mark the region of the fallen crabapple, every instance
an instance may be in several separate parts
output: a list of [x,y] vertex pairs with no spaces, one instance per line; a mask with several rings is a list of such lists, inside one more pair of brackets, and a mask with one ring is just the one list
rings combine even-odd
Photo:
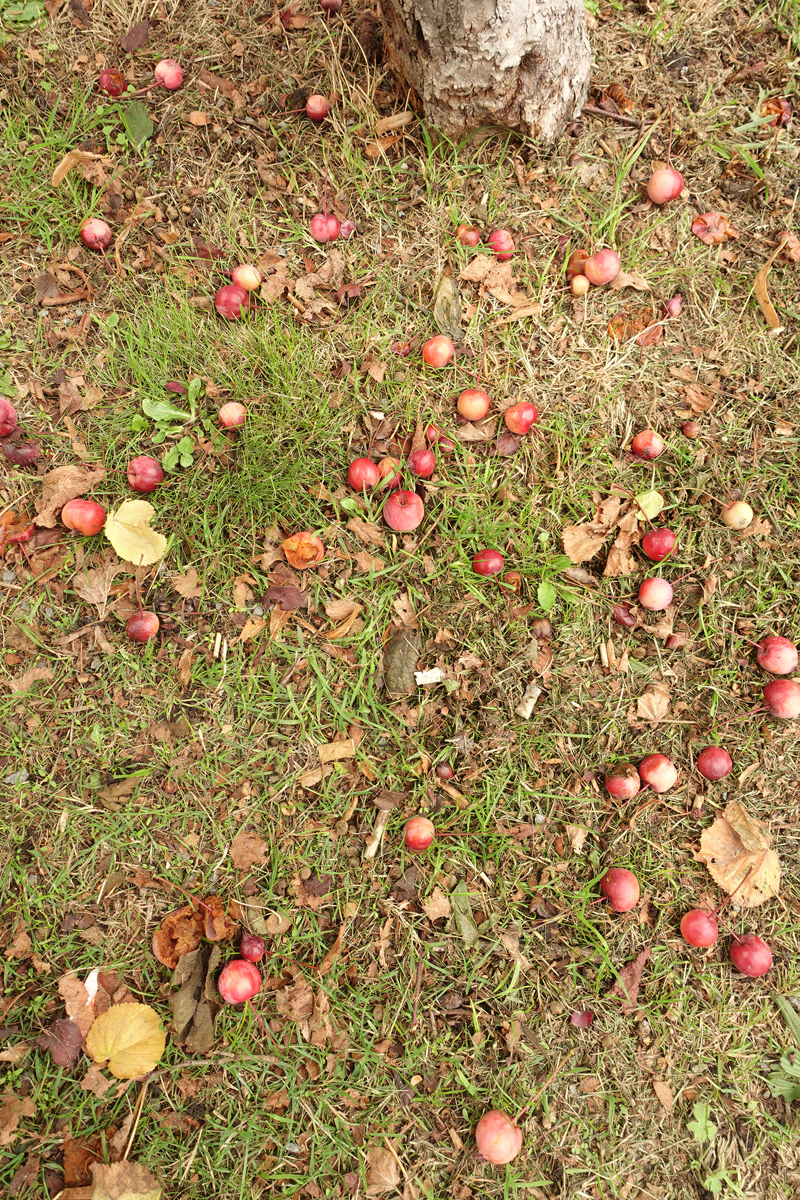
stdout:
[[781,679],[772,681],[763,687],[764,701],[774,716],[784,720],[795,719],[800,713],[800,684],[792,680]]
[[246,291],[251,291],[255,289],[260,285],[262,277],[260,271],[254,266],[250,264],[240,264],[232,271],[232,283]]
[[342,0],[320,0],[321,7],[329,16],[338,12],[342,5]]
[[263,938],[250,932],[244,932],[241,939],[240,950],[241,957],[249,962],[254,963],[259,961],[263,958],[265,951],[265,943]]
[[140,609],[129,617],[126,623],[127,636],[133,641],[145,643],[154,639],[158,634],[160,627],[160,621],[156,612]]
[[252,962],[243,958],[230,960],[223,968],[217,981],[217,988],[224,1001],[231,1004],[237,1004],[248,1001],[259,992],[262,982],[261,974]]
[[641,779],[659,794],[667,791],[674,785],[678,777],[678,772],[671,760],[666,755],[655,753],[645,757],[639,765],[638,770]]
[[765,975],[773,965],[773,957],[769,946],[758,936],[750,934],[736,937],[730,948],[730,958],[733,964],[741,973],[750,977],[759,977]]
[[583,265],[583,273],[593,286],[602,286],[612,281],[620,271],[620,260],[617,254],[609,248],[604,248],[594,255],[586,259]]
[[420,852],[428,849],[435,839],[435,827],[432,821],[423,816],[416,816],[409,819],[404,826],[404,841],[409,850]]
[[378,463],[377,465],[380,478],[383,482],[382,487],[389,489],[396,489],[400,487],[402,483],[402,468],[400,462],[391,456],[387,456]]
[[753,519],[754,513],[750,505],[743,501],[736,501],[722,506],[721,519],[728,527],[739,530],[748,527]]
[[489,396],[483,389],[475,388],[465,389],[459,396],[456,406],[460,415],[470,422],[482,421],[488,411],[492,401]]
[[214,303],[216,311],[223,318],[229,320],[239,320],[249,307],[248,292],[243,288],[235,284],[228,284],[219,288],[215,295]]
[[710,746],[704,748],[698,755],[696,761],[696,768],[703,777],[711,781],[715,781],[723,778],[731,772],[733,765],[730,755],[722,747]]
[[444,762],[436,765],[436,773],[439,778],[447,780],[451,779],[454,775],[454,771],[452,767],[449,763]]
[[668,581],[660,577],[650,577],[642,582],[639,588],[638,597],[640,604],[650,611],[662,611],[668,608],[674,596],[673,588]]
[[218,415],[220,423],[226,428],[235,428],[244,424],[247,416],[247,410],[246,406],[240,403],[232,401],[227,401],[219,410]]
[[41,458],[41,450],[39,444],[22,442],[11,437],[0,435],[0,447],[6,461],[16,466],[27,466]]
[[445,453],[451,453],[455,448],[455,442],[445,434],[441,428],[434,424],[428,424],[425,429],[424,434],[426,441],[437,446]]
[[666,448],[665,442],[651,429],[645,429],[639,433],[632,439],[631,446],[632,453],[642,459],[649,461],[661,455]]
[[180,87],[183,79],[183,70],[179,63],[171,59],[163,59],[156,66],[154,70],[154,75],[158,83],[165,88],[172,91]]
[[643,537],[641,543],[643,551],[652,561],[659,562],[667,558],[677,544],[677,535],[667,528],[662,528],[648,530]]
[[103,219],[92,217],[86,217],[80,227],[80,238],[89,249],[103,251],[110,245],[113,238],[112,228]]
[[6,399],[0,396],[0,438],[7,438],[16,428],[18,419],[16,410],[12,404]]
[[681,173],[673,168],[667,167],[655,171],[649,178],[646,189],[647,195],[652,202],[660,206],[679,197],[684,187],[684,179]]
[[377,465],[366,457],[360,457],[350,463],[347,474],[348,482],[354,490],[361,491],[364,487],[372,489],[380,482],[381,474]]
[[339,236],[345,239],[349,239],[351,237],[357,232],[357,228],[355,224],[352,220],[348,219],[341,223],[340,227]]
[[701,427],[699,423],[692,420],[690,420],[683,423],[681,428],[683,433],[688,439],[693,440],[699,436],[701,432]]
[[519,435],[526,435],[538,418],[536,406],[528,402],[519,402],[505,410],[503,414],[504,422],[511,433]]
[[591,286],[588,279],[585,275],[579,274],[572,277],[570,281],[570,291],[575,296],[583,296],[587,294]]
[[622,913],[632,910],[638,902],[640,897],[640,886],[637,877],[630,871],[624,868],[610,868],[600,881],[600,889],[603,895],[608,899],[610,908],[615,912]]
[[318,213],[311,219],[310,230],[312,237],[318,242],[322,244],[337,240],[341,231],[341,226],[337,217],[333,214]]
[[98,79],[98,86],[104,93],[113,98],[119,97],[127,90],[128,84],[122,72],[115,68],[106,68],[101,73]]
[[100,504],[94,501],[76,498],[67,502],[61,510],[61,520],[66,527],[85,536],[94,536],[103,530],[106,518],[106,511]]
[[480,1118],[475,1130],[475,1135],[478,1154],[488,1162],[498,1165],[502,1165],[511,1162],[521,1150],[523,1142],[523,1132],[510,1117],[500,1110],[492,1110]]
[[395,531],[402,532],[409,532],[417,528],[421,523],[424,517],[424,506],[420,497],[414,491],[396,490],[390,493],[383,507],[383,517],[389,527]]
[[143,455],[133,458],[127,468],[127,478],[130,486],[136,491],[143,493],[151,493],[163,480],[163,470],[159,461],[150,456]]
[[409,456],[407,461],[407,465],[410,471],[417,477],[426,478],[432,475],[436,467],[436,458],[434,452],[426,447],[412,452]]
[[665,302],[663,307],[665,315],[672,318],[678,318],[682,311],[682,294],[675,294],[671,299]]
[[318,124],[325,120],[330,111],[330,104],[328,100],[324,95],[318,94],[311,94],[306,101],[305,110],[307,115],[311,121]]
[[455,237],[460,244],[466,247],[473,247],[479,244],[480,240],[480,234],[476,227],[463,224],[459,224],[456,229]]
[[438,368],[444,367],[454,356],[454,345],[451,339],[444,335],[437,335],[426,341],[422,348],[422,357],[424,362],[431,367]]
[[510,260],[513,256],[515,247],[511,233],[506,229],[499,229],[492,232],[487,239],[487,244],[494,253],[498,262],[505,262]]
[[477,574],[486,577],[497,575],[503,571],[504,565],[504,558],[500,550],[489,548],[481,550],[475,554],[472,560],[472,569]]
[[719,929],[715,913],[701,909],[693,909],[686,913],[680,921],[680,932],[686,942],[691,946],[699,948],[706,948],[715,944],[718,937]]
[[607,766],[605,773],[604,783],[610,795],[618,799],[628,799],[636,795],[642,786],[639,774],[635,766],[629,763],[617,763]]
[[798,667],[798,651],[794,643],[788,639],[780,636],[767,636],[757,645],[757,661],[762,668],[772,674],[781,675],[789,674]]

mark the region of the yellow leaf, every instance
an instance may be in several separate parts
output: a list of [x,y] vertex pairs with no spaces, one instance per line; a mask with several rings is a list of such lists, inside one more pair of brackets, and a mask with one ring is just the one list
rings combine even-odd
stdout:
[[167,539],[161,534],[150,528],[150,523],[155,513],[153,506],[144,500],[130,500],[122,503],[116,511],[108,514],[104,530],[105,535],[121,558],[136,565],[150,565],[158,561],[163,555],[167,546]]
[[762,823],[753,818],[740,802],[732,801],[708,829],[703,831],[700,841],[700,849],[695,855],[695,860],[706,865],[713,879],[730,895],[735,895],[736,903],[744,907],[755,907],[778,895],[781,874],[779,857],[770,847],[769,839],[761,832]]
[[162,1189],[158,1182],[143,1165],[126,1161],[123,1161],[108,1165],[98,1162],[92,1163],[93,1184],[91,1194],[92,1200],[159,1200],[162,1194]]
[[136,1003],[124,1003],[113,1007],[97,1018],[86,1037],[86,1048],[91,1057],[97,1062],[107,1061],[110,1072],[119,1079],[134,1078],[152,1071],[164,1052],[166,1040],[158,1015],[150,1006]]

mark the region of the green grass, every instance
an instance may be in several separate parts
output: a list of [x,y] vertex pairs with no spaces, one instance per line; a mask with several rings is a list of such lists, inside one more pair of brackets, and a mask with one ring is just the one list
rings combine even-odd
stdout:
[[[80,221],[100,200],[74,173],[54,192],[48,181],[65,152],[101,129],[97,98],[63,70],[74,49],[61,25],[45,70],[60,86],[62,112],[17,99],[3,136],[4,306],[14,337],[0,352],[18,387],[33,378],[46,390],[19,398],[21,419],[55,466],[75,461],[53,390],[57,369],[82,373],[103,398],[74,422],[107,476],[98,495],[110,506],[128,497],[127,460],[192,440],[194,465],[170,472],[151,500],[170,544],[164,565],[142,573],[143,598],[163,619],[159,642],[141,648],[124,638],[124,618],[134,605],[133,570],[119,574],[103,642],[94,642],[95,610],[75,592],[74,579],[108,549],[101,540],[67,539],[62,552],[7,550],[3,562],[3,682],[39,666],[52,671],[23,694],[0,690],[0,778],[2,783],[2,1026],[31,1049],[7,1068],[5,1087],[37,1105],[0,1162],[5,1187],[31,1152],[42,1157],[32,1196],[47,1195],[42,1171],[62,1167],[65,1129],[102,1147],[142,1102],[132,1153],[180,1200],[365,1195],[367,1154],[393,1139],[409,1198],[667,1197],[793,1194],[792,1112],[765,1085],[789,1038],[772,995],[797,995],[797,735],[790,723],[724,722],[758,701],[762,682],[747,641],[772,631],[800,638],[796,426],[796,267],[774,265],[768,286],[788,333],[770,336],[750,291],[789,210],[737,206],[735,258],[692,237],[690,205],[642,212],[641,183],[667,143],[666,118],[643,149],[636,130],[592,123],[545,158],[513,141],[451,144],[418,127],[384,159],[367,156],[381,75],[365,68],[347,37],[317,33],[291,42],[292,77],[342,97],[325,136],[281,115],[277,98],[287,66],[271,48],[266,127],[240,147],[189,130],[180,113],[212,104],[190,84],[164,119],[165,142],[138,158],[116,149],[125,187],[181,208],[187,187],[209,182],[174,244],[158,241],[155,221],[124,244],[125,278],[81,249],[77,260],[97,291],[86,346],[47,337],[76,325],[81,313],[35,308],[31,280],[65,259]],[[88,1060],[58,1070],[34,1041],[62,1010],[56,983],[65,971],[116,970],[134,995],[169,1019],[169,974],[149,951],[154,928],[183,898],[182,891],[231,897],[291,921],[270,943],[265,977],[300,971],[327,1000],[342,1046],[308,1043],[266,986],[255,1003],[279,1042],[276,1050],[246,1010],[220,1009],[212,1052],[200,1062],[171,1042],[143,1097],[138,1082],[101,1098],[79,1088]],[[492,396],[535,401],[541,420],[516,456],[505,459],[469,443],[442,457],[420,531],[369,548],[348,529],[353,499],[343,484],[349,459],[366,451],[365,412],[385,411],[410,433],[419,414],[454,432],[454,397],[480,374]],[[561,529],[591,517],[595,496],[654,487],[666,496],[665,522],[682,528],[679,551],[660,571],[678,583],[685,652],[613,624],[611,604],[633,597],[644,571],[585,588],[563,576]],[[760,931],[774,947],[776,966],[764,982],[733,976],[725,952],[691,955],[677,934],[681,913],[714,885],[692,857],[702,828],[733,797],[766,823],[785,868],[781,902],[728,915],[733,929]],[[310,240],[300,197],[320,203],[328,153],[329,188],[360,229],[344,246],[344,278],[363,281],[364,299],[322,324],[301,320],[282,299],[231,325],[188,302],[212,294],[222,277],[194,258],[189,230],[230,251],[226,266],[283,246],[293,281],[325,256]],[[513,263],[540,316],[496,326],[505,306],[465,284],[467,357],[439,374],[390,353],[394,341],[430,336],[434,281],[467,259],[447,233],[459,219],[510,226],[524,248]],[[723,162],[753,140],[771,197],[790,196],[791,139],[769,142],[751,127],[758,93],[703,89],[695,110],[675,96],[675,153],[697,199],[712,194]],[[278,576],[260,561],[277,528],[320,532],[326,563],[299,580],[312,601],[279,631],[239,641],[244,619],[271,616],[265,593]],[[424,666],[442,666],[449,684],[394,701],[381,689],[382,646],[406,596],[421,621]],[[612,242],[653,293],[593,291],[580,311],[563,288],[562,261],[588,234]],[[601,786],[605,761],[636,760],[658,748],[680,765],[680,786],[628,823],[646,794],[620,814]],[[605,327],[618,310],[659,305],[680,290],[685,312],[654,352],[611,342]],[[471,1130],[490,1106],[525,1112],[525,1153],[505,1169],[475,1162]],[[558,585],[550,670],[530,722],[514,714],[537,657],[538,588],[545,578]],[[611,862],[636,870],[648,907],[621,918],[596,905],[597,881]],[[212,381],[190,422],[146,420],[141,402],[165,399],[165,381]],[[452,922],[426,918],[421,902],[465,882],[482,937],[469,947]],[[691,11],[658,31],[626,12],[637,48],[686,38],[703,47],[718,33]],[[692,759],[717,734],[735,756],[735,774],[701,797]],[[681,437],[686,367],[717,392],[697,443]],[[653,946],[634,1018],[607,994],[619,972],[646,945]],[[213,70],[227,71],[228,51],[206,10],[180,34]],[[472,554],[495,544],[522,578],[519,597],[471,573]],[[223,398],[246,402],[250,415],[223,458],[206,451]],[[357,754],[305,789],[299,778],[318,763],[317,746],[363,729]],[[771,528],[745,539],[720,524],[718,502],[740,492]],[[443,835],[423,860],[402,849],[402,822],[416,811],[430,812]],[[669,452],[646,469],[623,454],[629,434],[649,423],[666,433]],[[670,684],[673,711],[657,729],[636,720],[636,698],[657,679]],[[381,788],[400,796],[376,860],[361,861]],[[228,849],[243,827],[269,842],[267,865],[237,872]],[[34,469],[5,474],[1,507],[31,510],[40,480]],[[344,597],[364,606],[351,634],[329,642],[326,603]],[[263,199],[250,151],[291,185],[280,202]],[[301,871],[331,878],[323,907],[302,904]],[[707,1104],[717,1135],[702,1145],[687,1130],[697,1103]],[[168,250],[155,269],[131,267],[147,237]],[[439,790],[430,765],[451,760],[460,797]],[[184,602],[169,577],[195,569],[201,594]],[[568,160],[574,151],[605,170],[589,186]],[[343,951],[324,978],[315,972],[344,923]],[[602,667],[601,643],[630,658],[624,675]],[[377,575],[356,570],[353,555],[365,548],[386,563]],[[8,954],[22,920],[37,958]],[[590,830],[582,855],[570,853],[567,824]],[[718,588],[701,607],[696,583],[714,571]],[[361,368],[369,354],[387,370],[380,385]],[[669,1083],[674,1109],[659,1106],[653,1080]],[[574,1030],[568,1013],[589,1008],[592,1029]],[[137,870],[167,881],[160,889],[137,884]],[[674,237],[668,254],[652,244],[657,230]],[[136,778],[130,794],[113,797],[113,784]],[[379,498],[361,515],[381,525]]]

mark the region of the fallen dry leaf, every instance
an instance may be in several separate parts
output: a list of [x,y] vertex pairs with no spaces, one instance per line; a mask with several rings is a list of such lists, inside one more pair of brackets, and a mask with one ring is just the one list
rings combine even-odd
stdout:
[[382,572],[386,566],[384,561],[371,555],[365,551],[359,551],[353,557],[357,570],[365,572]]
[[317,972],[322,976],[328,974],[334,965],[342,950],[345,927],[344,923],[339,929],[335,942],[328,950],[317,968]]
[[702,832],[700,843],[700,849],[694,856],[695,860],[706,865],[712,877],[727,894],[736,896],[736,903],[746,907],[755,907],[778,895],[781,871],[778,856],[770,847],[770,841],[762,832],[762,823],[751,816],[740,802],[732,801],[710,827]]
[[359,539],[367,544],[380,548],[384,546],[385,540],[383,533],[378,526],[370,522],[367,522],[358,517],[352,517],[347,524],[347,528],[356,535]]
[[231,844],[229,850],[230,858],[237,870],[250,871],[254,865],[263,866],[267,865],[269,845],[254,832],[241,830]]
[[620,271],[610,283],[610,290],[621,290],[625,288],[632,288],[636,290],[646,291],[650,291],[651,287],[644,277],[638,272],[630,272]]
[[53,1063],[58,1067],[67,1068],[75,1064],[80,1054],[83,1042],[83,1035],[77,1024],[70,1020],[56,1019],[45,1032],[38,1038],[36,1043],[40,1049],[49,1052]]
[[84,985],[75,972],[71,972],[60,979],[58,985],[58,993],[64,1001],[68,1018],[77,1025],[85,1038],[95,1019],[95,1015],[90,1004],[89,995]]
[[666,1082],[659,1080],[652,1080],[653,1089],[661,1105],[666,1112],[670,1113],[673,1108],[674,1101],[671,1089]]
[[366,1192],[367,1196],[379,1196],[397,1190],[401,1179],[400,1170],[395,1156],[387,1150],[377,1148],[368,1151],[366,1176],[367,1186]]
[[429,897],[420,901],[423,910],[428,918],[432,921],[442,918],[450,917],[451,907],[449,899],[439,887],[435,885]]
[[778,235],[781,244],[780,249],[781,255],[786,261],[795,262],[800,261],[800,239],[789,231],[785,230]]
[[114,1082],[105,1075],[103,1073],[104,1064],[96,1063],[91,1063],[87,1072],[79,1084],[82,1090],[91,1092],[101,1099],[105,1096],[109,1089],[114,1086]]
[[149,502],[142,500],[126,500],[116,510],[108,514],[103,532],[119,556],[126,561],[138,566],[152,565],[162,557],[167,547],[167,538],[151,528],[151,523],[156,511]]
[[617,522],[622,503],[619,497],[608,497],[597,505],[593,520],[579,525],[566,525],[562,531],[562,537],[565,551],[572,562],[578,564],[591,558],[600,550],[608,534]]
[[18,677],[8,680],[8,684],[12,694],[24,694],[28,693],[36,682],[42,681],[51,682],[55,677],[53,672],[50,668],[42,667],[35,667],[28,670]]
[[202,912],[194,905],[186,905],[169,914],[164,918],[160,927],[153,933],[152,948],[155,958],[174,971],[182,957],[199,946],[204,934],[204,920]]
[[190,568],[185,574],[172,573],[169,577],[171,587],[180,595],[186,599],[194,599],[199,598],[202,594],[202,587],[198,582],[198,573],[194,568]]
[[619,977],[608,994],[621,997],[623,1001],[620,1009],[624,1014],[629,1015],[636,1011],[639,990],[641,985],[642,972],[652,953],[651,947],[647,947],[630,963],[619,972]]
[[583,848],[589,831],[584,827],[571,824],[567,824],[564,829],[573,852],[579,854],[583,852]]
[[92,1163],[93,1186],[90,1200],[160,1200],[162,1189],[156,1178],[142,1165],[128,1160],[124,1160],[110,1164],[99,1162]]
[[10,1145],[16,1140],[18,1124],[22,1118],[34,1116],[36,1110],[34,1102],[29,1096],[23,1099],[17,1098],[9,1089],[0,1094],[0,1146]]
[[637,717],[650,722],[657,723],[670,714],[670,690],[669,685],[663,682],[657,682],[650,685],[637,701]]
[[73,577],[73,587],[76,593],[83,599],[96,607],[100,621],[105,617],[109,591],[114,578],[125,569],[120,561],[111,556],[98,567],[84,570]]
[[157,1012],[148,1005],[136,1003],[121,1003],[96,1018],[86,1038],[86,1049],[95,1062],[107,1062],[110,1073],[120,1079],[134,1078],[152,1071],[164,1053],[166,1038]]
[[730,238],[739,238],[739,232],[730,222],[727,216],[718,212],[709,212],[697,217],[692,225],[692,233],[707,245],[717,244],[724,242]]
[[103,466],[86,467],[73,465],[67,465],[50,470],[42,479],[42,495],[35,503],[37,514],[34,520],[37,525],[47,528],[53,528],[56,524],[58,511],[70,500],[82,496],[101,483],[105,476],[105,470]]
[[781,327],[781,321],[769,297],[767,286],[767,280],[770,270],[775,259],[784,247],[782,242],[755,277],[753,288],[757,301],[765,318],[772,329],[777,329]]
[[336,741],[318,746],[318,750],[320,761],[323,765],[332,762],[355,757],[355,744],[352,738],[347,738],[340,741]]

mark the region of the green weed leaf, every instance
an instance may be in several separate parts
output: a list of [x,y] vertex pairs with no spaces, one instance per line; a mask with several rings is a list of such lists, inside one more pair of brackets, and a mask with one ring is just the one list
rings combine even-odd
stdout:
[[550,611],[556,602],[557,594],[555,587],[547,580],[543,580],[539,585],[537,591],[537,599],[540,606],[545,612]]
[[125,129],[132,144],[138,151],[148,139],[153,136],[154,128],[152,122],[143,104],[138,101],[133,101],[118,108]]
[[652,490],[636,495],[635,499],[642,512],[651,520],[661,513],[665,503],[664,498],[658,491]]
[[141,402],[144,413],[152,419],[158,421],[186,421],[191,420],[191,414],[179,409],[166,400],[154,400],[146,398]]
[[693,1107],[693,1120],[687,1123],[687,1128],[697,1142],[701,1145],[707,1142],[712,1142],[716,1136],[717,1128],[709,1119],[709,1105],[704,1102],[696,1102]]

